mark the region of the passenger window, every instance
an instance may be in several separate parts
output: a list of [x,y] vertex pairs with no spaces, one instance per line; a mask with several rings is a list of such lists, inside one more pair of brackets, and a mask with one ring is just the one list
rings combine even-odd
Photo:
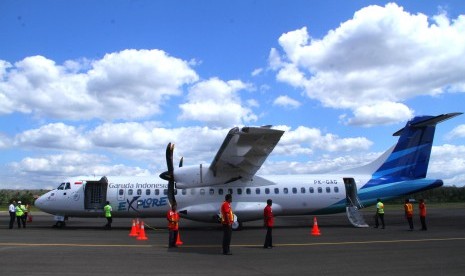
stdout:
[[270,189],[269,188],[265,188],[265,194],[269,194],[270,193]]
[[326,192],[328,193],[332,192],[331,191],[330,187],[326,187]]
[[133,190],[131,189],[128,190],[128,195],[131,196],[133,195]]
[[223,195],[223,189],[220,188],[218,191],[219,196],[220,195]]
[[212,188],[209,189],[209,194],[212,195],[214,195],[214,189]]
[[182,195],[186,195],[187,191],[186,189],[182,189]]
[[279,188],[274,188],[274,192],[275,194],[279,194]]
[[178,194],[178,190],[176,189],[174,189],[174,195],[177,195]]
[[137,195],[141,195],[142,193],[141,189],[137,189]]
[[301,193],[304,194],[306,193],[306,189],[303,187],[301,187]]
[[246,189],[246,194],[249,194],[247,195],[251,194],[251,189],[249,188]]
[[164,195],[167,195],[168,194],[167,189],[164,189],[163,192]]
[[334,187],[334,192],[336,193],[340,192],[339,191],[338,187]]
[[318,189],[318,193],[322,193],[322,188],[320,187],[318,187],[317,191]]
[[297,188],[292,188],[292,193],[295,194],[297,193]]
[[232,195],[233,194],[233,190],[232,189],[228,189],[228,193]]
[[312,187],[310,187],[309,190],[310,193],[314,193],[314,188]]
[[260,194],[260,188],[256,188],[256,192],[255,190],[256,194]]
[[288,188],[284,188],[283,191],[284,194],[288,194]]
[[154,192],[155,195],[159,195],[160,194],[160,190],[159,189],[155,189]]
[[150,189],[146,189],[146,195],[150,195],[151,193]]
[[120,196],[124,195],[124,190],[123,189],[119,189],[119,194]]
[[242,189],[240,188],[237,189],[237,194],[241,195],[242,193]]
[[205,195],[205,189],[201,188],[203,189],[200,189],[200,195]]

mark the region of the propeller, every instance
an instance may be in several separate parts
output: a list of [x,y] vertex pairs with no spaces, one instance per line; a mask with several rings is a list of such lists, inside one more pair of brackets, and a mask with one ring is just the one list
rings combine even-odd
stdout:
[[174,191],[175,187],[174,173],[173,158],[174,144],[170,143],[167,145],[166,152],[166,159],[167,167],[168,171],[163,172],[158,176],[163,179],[168,181],[168,199],[171,205],[171,206],[176,203]]

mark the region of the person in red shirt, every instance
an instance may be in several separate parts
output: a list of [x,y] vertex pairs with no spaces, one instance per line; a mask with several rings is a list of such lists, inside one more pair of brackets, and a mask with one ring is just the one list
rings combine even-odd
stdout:
[[234,217],[231,206],[232,199],[232,195],[228,193],[225,197],[225,201],[223,203],[221,207],[221,220],[223,228],[223,241],[222,246],[224,255],[232,255],[231,251],[230,250],[230,245],[232,233],[232,226],[234,219]]
[[271,205],[272,207],[272,201],[273,200],[269,199],[267,201],[267,205],[264,209],[264,226],[265,226],[267,230],[266,235],[264,246],[264,248],[270,249],[273,247],[272,242],[272,230],[274,223],[274,219],[272,210]]
[[405,215],[410,227],[409,231],[413,231],[414,227],[413,226],[413,206],[409,201],[407,198],[404,205]]
[[169,242],[168,247],[170,248],[177,247],[176,244],[176,239],[178,234],[179,220],[179,214],[176,209],[177,209],[177,205],[175,202],[171,207],[171,209],[167,212],[167,216],[169,233]]
[[419,203],[419,207],[420,219],[422,227],[421,230],[425,231],[427,230],[426,221],[426,206],[424,202],[424,199],[420,199]]

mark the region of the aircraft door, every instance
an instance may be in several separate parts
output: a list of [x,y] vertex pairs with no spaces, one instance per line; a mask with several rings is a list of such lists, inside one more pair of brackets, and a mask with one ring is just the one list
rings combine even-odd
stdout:
[[106,177],[102,177],[99,181],[86,181],[84,195],[85,195],[84,206],[86,210],[92,209],[94,210],[99,209],[103,209],[104,206],[107,199],[106,195],[108,186],[108,181]]
[[357,187],[354,178],[343,178],[345,186],[346,192],[346,206],[354,206],[358,208],[362,208],[364,207],[361,203],[358,197],[357,191]]
[[365,221],[363,215],[358,210],[363,207],[358,197],[356,184],[354,178],[343,178],[344,182],[346,191],[346,213],[348,218],[352,225],[356,227],[368,227],[368,225]]

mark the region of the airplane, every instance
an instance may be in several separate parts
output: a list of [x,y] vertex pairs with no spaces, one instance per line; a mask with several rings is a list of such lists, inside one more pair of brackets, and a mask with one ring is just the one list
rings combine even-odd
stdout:
[[436,125],[441,122],[462,114],[457,112],[433,116],[418,116],[408,121],[402,129],[392,134],[399,137],[397,143],[372,162],[362,167],[328,174],[256,175],[263,163],[276,146],[284,132],[270,126],[234,128],[230,130],[211,163],[192,166],[183,166],[182,158],[177,169],[173,165],[173,155],[174,145],[170,143],[166,149],[166,159],[168,170],[160,174],[160,179],[153,176],[145,177],[78,177],[69,179],[61,183],[57,188],[46,193],[35,201],[35,206],[45,212],[55,215],[56,225],[62,227],[68,217],[103,217],[103,207],[108,200],[113,208],[112,217],[146,218],[165,217],[170,205],[176,202],[181,217],[195,221],[208,222],[219,222],[219,209],[226,194],[233,194],[232,208],[234,212],[233,229],[240,229],[244,222],[262,219],[267,199],[272,199],[274,216],[316,215],[346,212],[349,222],[356,227],[369,227],[360,211],[361,208],[376,204],[377,199],[386,200],[442,186],[443,180],[426,178]]

